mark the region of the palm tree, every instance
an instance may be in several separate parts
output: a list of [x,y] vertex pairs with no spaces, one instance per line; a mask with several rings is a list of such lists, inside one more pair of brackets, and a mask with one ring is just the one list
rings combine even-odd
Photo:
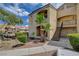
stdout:
[[36,19],[36,23],[40,25],[41,33],[41,38],[42,36],[41,41],[45,41],[45,37],[44,39],[45,35],[43,35],[43,31],[47,32],[44,34],[48,33],[49,30],[50,32],[50,24],[46,21],[43,13],[39,14],[37,14]]

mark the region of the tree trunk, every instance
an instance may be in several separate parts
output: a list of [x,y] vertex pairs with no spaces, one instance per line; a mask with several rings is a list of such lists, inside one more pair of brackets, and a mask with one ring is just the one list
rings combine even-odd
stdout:
[[42,27],[43,26],[40,26],[41,32],[41,42],[45,42],[45,37],[44,39],[45,35],[44,37],[44,31]]

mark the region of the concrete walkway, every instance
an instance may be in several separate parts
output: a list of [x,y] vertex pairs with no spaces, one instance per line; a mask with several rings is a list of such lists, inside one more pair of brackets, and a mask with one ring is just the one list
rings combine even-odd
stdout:
[[57,54],[57,56],[79,56],[79,52],[74,51],[66,49],[58,49]]
[[[0,51],[0,56],[56,56],[57,55],[57,56],[79,56],[79,52],[71,51],[72,50],[64,49],[64,48],[70,48],[70,49],[73,47],[70,45],[70,43],[68,39],[64,39],[64,38],[60,39],[60,41],[51,41],[48,43],[48,45],[46,44],[42,46],[39,46],[39,47],[32,47],[32,48],[22,48],[22,49],[6,50],[6,51]],[[56,54],[55,53],[56,53]],[[54,55],[55,54],[55,55]]]
[[[0,51],[0,56],[79,56],[79,53],[78,52],[72,51],[71,50],[65,49],[61,47],[51,46],[49,45],[40,46],[40,47],[33,47],[33,48],[22,48],[22,49],[8,50],[8,51]],[[56,54],[55,53],[56,53]],[[55,54],[55,55],[54,54]]]
[[60,41],[50,41],[48,44],[48,45],[61,47],[66,48],[73,49],[70,43],[68,38],[61,38]]
[[4,51],[0,51],[0,56],[29,56],[35,54],[44,53],[45,52],[52,51],[52,53],[56,51],[57,51],[58,47],[57,47],[46,45],[43,46],[30,48],[25,48],[12,50]]

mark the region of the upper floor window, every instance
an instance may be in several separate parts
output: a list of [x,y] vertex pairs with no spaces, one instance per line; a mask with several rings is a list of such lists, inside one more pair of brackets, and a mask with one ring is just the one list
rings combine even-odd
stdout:
[[43,10],[41,11],[37,14],[41,14],[42,13],[46,19],[47,17],[47,10]]
[[47,18],[47,11],[44,12],[44,17]]

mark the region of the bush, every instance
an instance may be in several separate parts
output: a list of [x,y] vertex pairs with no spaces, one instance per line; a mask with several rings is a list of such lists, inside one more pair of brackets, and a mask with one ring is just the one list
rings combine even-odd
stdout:
[[27,34],[23,32],[17,32],[16,35],[17,38],[20,42],[25,43],[26,43],[28,38],[27,39]]
[[79,34],[68,34],[67,36],[69,37],[70,43],[72,46],[74,50],[79,51]]

